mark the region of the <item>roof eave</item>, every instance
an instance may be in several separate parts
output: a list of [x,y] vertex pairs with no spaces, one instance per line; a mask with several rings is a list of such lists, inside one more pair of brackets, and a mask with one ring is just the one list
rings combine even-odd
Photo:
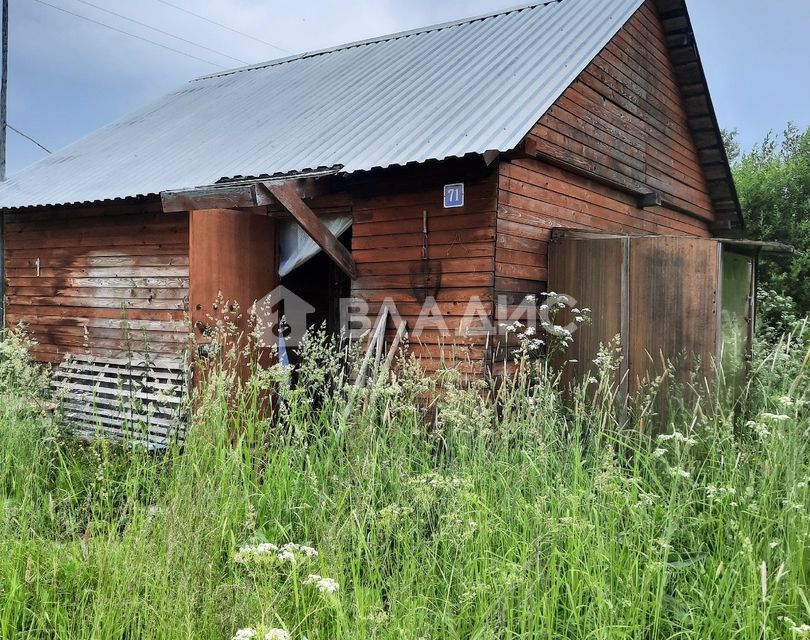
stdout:
[[670,56],[682,93],[691,131],[697,147],[700,163],[706,178],[717,220],[712,231],[719,233],[744,230],[744,222],[740,203],[722,136],[688,10],[686,0],[653,0],[663,26]]

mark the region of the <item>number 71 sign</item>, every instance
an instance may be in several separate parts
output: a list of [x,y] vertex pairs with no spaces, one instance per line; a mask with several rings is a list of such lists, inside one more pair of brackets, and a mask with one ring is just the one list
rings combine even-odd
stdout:
[[460,183],[456,184],[444,185],[444,208],[459,208],[464,206],[464,183]]

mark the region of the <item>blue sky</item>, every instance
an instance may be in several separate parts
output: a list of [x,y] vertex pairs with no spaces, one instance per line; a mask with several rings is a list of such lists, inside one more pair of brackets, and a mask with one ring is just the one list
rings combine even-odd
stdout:
[[[10,0],[10,43],[9,122],[54,151],[194,77],[226,68],[324,47],[514,6],[517,0],[309,0],[77,0]],[[740,141],[747,149],[771,131],[781,131],[790,120],[803,127],[810,126],[810,2],[806,0],[781,0],[771,3],[749,0],[690,0],[689,7],[720,123],[723,127],[740,129]],[[8,163],[10,175],[43,157],[46,153],[13,132],[9,132]],[[191,58],[122,34],[48,6],[44,2],[195,56]],[[170,6],[170,2],[249,35],[255,39],[229,31]],[[99,6],[205,47],[196,46],[107,13]]]

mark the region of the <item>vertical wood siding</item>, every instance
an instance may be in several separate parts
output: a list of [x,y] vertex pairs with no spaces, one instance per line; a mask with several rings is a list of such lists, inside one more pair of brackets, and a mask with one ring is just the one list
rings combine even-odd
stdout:
[[496,293],[523,294],[544,291],[547,280],[547,249],[552,227],[673,235],[710,236],[709,226],[714,219],[710,197],[687,121],[683,101],[667,51],[661,23],[649,1],[642,7],[532,130],[528,137],[540,152],[610,181],[636,183],[663,194],[664,199],[695,214],[689,215],[664,208],[640,209],[634,196],[531,157],[501,163],[500,190],[497,222]]
[[[188,247],[188,214],[163,214],[158,203],[93,206],[85,208],[57,208],[41,211],[6,215],[6,239],[5,250],[8,306],[7,323],[9,327],[24,321],[38,342],[34,356],[44,361],[57,362],[69,353],[89,353],[102,357],[117,357],[130,346],[140,352],[145,339],[152,353],[163,357],[178,355],[184,345],[185,325],[189,278]],[[130,341],[126,340],[123,317],[129,326]],[[37,258],[40,262],[39,278],[36,272]]]

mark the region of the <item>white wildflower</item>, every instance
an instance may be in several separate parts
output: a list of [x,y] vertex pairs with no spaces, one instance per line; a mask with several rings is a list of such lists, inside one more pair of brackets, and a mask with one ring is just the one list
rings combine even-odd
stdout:
[[771,434],[771,432],[767,425],[761,422],[751,421],[746,422],[746,427],[754,431],[759,439],[762,440],[769,438]]
[[753,544],[750,538],[749,537],[745,537],[742,542],[743,546],[743,548],[747,551],[745,552],[752,553],[753,551]]
[[339,584],[333,579],[321,576],[317,574],[311,574],[305,579],[304,584],[313,586],[322,593],[331,594],[337,592],[339,589]]
[[273,628],[268,631],[264,636],[265,640],[291,640],[291,636],[286,630],[278,628]]
[[252,563],[257,564],[295,564],[302,561],[318,558],[318,552],[312,547],[289,542],[281,547],[271,543],[262,543],[258,545],[246,545],[241,547],[234,557],[234,561],[238,564]]
[[774,422],[784,422],[790,420],[791,418],[790,416],[782,414],[774,414],[765,412],[760,415],[764,420],[768,420]]
[[660,458],[666,455],[667,451],[666,449],[662,448],[657,448],[652,452],[653,457],[658,458]]
[[[708,485],[706,488],[707,497],[713,502],[719,504],[723,502],[725,498],[729,498],[736,495],[736,489],[733,487],[719,487],[712,485]],[[736,503],[731,502],[731,506],[736,506]]]
[[234,636],[232,640],[249,640],[253,639],[257,637],[257,631],[252,628],[244,628],[238,630]]
[[239,564],[243,564],[249,561],[260,562],[272,561],[275,555],[279,550],[278,546],[268,543],[264,543],[257,545],[243,545],[235,555],[234,561]]
[[363,618],[373,624],[381,624],[387,622],[389,619],[389,615],[384,609],[380,608],[375,608]]
[[696,445],[696,441],[693,437],[688,437],[679,432],[676,431],[670,434],[662,434],[657,437],[658,441],[661,442],[672,441],[678,443],[682,443],[688,445]]
[[692,478],[690,472],[680,467],[674,467],[669,470],[671,477],[680,477],[686,479]]
[[296,563],[296,558],[295,554],[287,550],[279,552],[278,557],[279,561],[286,562],[292,564]]
[[795,639],[805,639],[810,638],[810,624],[804,624],[798,625],[787,616],[780,616],[778,619],[784,622],[789,628]]

